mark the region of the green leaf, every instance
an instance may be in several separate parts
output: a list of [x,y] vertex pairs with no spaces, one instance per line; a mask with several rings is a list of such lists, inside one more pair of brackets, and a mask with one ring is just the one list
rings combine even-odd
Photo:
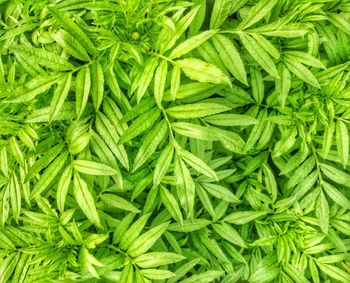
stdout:
[[177,46],[173,50],[170,54],[169,57],[170,59],[174,59],[182,56],[199,46],[210,38],[216,33],[217,33],[217,30],[209,30],[200,33],[184,41]]
[[75,170],[81,173],[87,174],[89,175],[102,176],[117,175],[118,171],[107,165],[100,163],[92,161],[86,160],[79,160],[79,159],[73,161],[73,166]]
[[57,87],[54,93],[54,96],[51,102],[50,107],[50,120],[54,119],[62,108],[63,105],[69,93],[70,87],[71,87],[72,75],[71,73],[67,73],[69,74],[63,80],[59,82]]
[[339,184],[343,185],[347,187],[350,187],[350,175],[349,175],[338,169],[332,166],[326,164],[322,164],[321,162],[320,166],[322,171],[325,175],[327,177],[331,180]]
[[57,157],[45,170],[41,177],[34,187],[31,193],[30,198],[32,199],[44,192],[46,190],[56,177],[63,168],[67,159],[68,155],[68,152],[64,152]]
[[237,28],[241,30],[247,29],[259,21],[263,18],[269,13],[270,13],[273,7],[277,4],[278,0],[262,0],[264,1],[259,1],[256,5],[251,8],[250,9],[249,13],[240,23]]
[[240,201],[229,189],[220,185],[209,183],[201,183],[201,186],[209,193],[217,198],[221,199],[228,202],[239,203]]
[[136,264],[142,268],[152,268],[177,262],[184,260],[185,258],[184,256],[173,253],[165,252],[151,252],[137,257],[134,261]]
[[329,206],[326,198],[322,191],[321,192],[319,196],[318,211],[319,213],[320,227],[323,233],[328,234],[329,224]]
[[183,222],[183,217],[180,208],[176,199],[165,187],[161,186],[161,191],[160,189],[161,194],[161,198],[164,205],[167,209],[172,217],[178,222],[182,224]]
[[156,269],[144,269],[140,271],[142,275],[143,276],[150,279],[155,280],[163,280],[175,276],[175,274],[170,271],[166,270]]
[[284,63],[289,70],[299,78],[312,86],[316,87],[317,88],[321,88],[321,87],[318,81],[311,71],[306,67],[302,64],[294,60],[290,60],[286,58],[284,58]]
[[76,109],[77,117],[79,118],[83,113],[86,107],[90,92],[91,84],[91,79],[90,70],[88,67],[84,67],[78,72],[75,85],[76,85]]
[[220,27],[224,22],[230,14],[231,10],[231,9],[234,4],[232,1],[228,0],[218,0],[214,2],[214,7],[213,5],[210,21],[210,28],[214,29]]
[[23,57],[29,57],[35,59],[35,63],[51,69],[59,71],[71,70],[75,67],[65,59],[54,53],[42,49],[30,47],[13,46],[11,49],[15,54],[18,54]]
[[62,29],[60,29],[60,30],[53,34],[52,33],[52,38],[66,51],[75,58],[79,60],[86,61],[90,61],[90,57],[86,51],[82,46],[78,40],[77,40],[71,35]]
[[324,190],[327,194],[337,205],[341,206],[346,209],[350,209],[350,200],[346,198],[346,196],[333,186],[323,181],[322,184]]
[[223,112],[230,110],[230,108],[226,106],[221,104],[211,103],[202,103],[198,103],[190,104],[174,106],[166,109],[167,114],[172,117],[179,119],[198,118],[207,116],[218,113]]
[[104,75],[102,67],[100,63],[96,62],[90,65],[91,81],[91,90],[92,98],[94,105],[96,111],[98,111],[101,104],[103,100],[104,94]]
[[175,61],[175,62],[183,71],[190,79],[201,82],[205,82],[219,84],[226,84],[230,85],[231,84],[230,80],[219,68],[214,65],[198,59],[196,58],[186,58],[188,59],[183,59]]
[[212,282],[222,276],[224,273],[223,271],[219,271],[210,270],[197,274],[195,274],[185,279],[180,281],[182,283],[193,283],[197,282],[206,283]]
[[215,223],[216,224],[212,224],[212,226],[217,233],[223,238],[228,241],[243,248],[246,248],[246,246],[245,242],[241,237],[240,235],[233,227],[226,223],[219,224]]
[[193,211],[195,195],[195,185],[190,173],[189,169],[186,166],[182,160],[182,159],[177,156],[175,156],[175,175],[177,182],[176,186],[179,199],[182,207],[185,211],[187,215],[188,216],[192,215]]
[[236,114],[219,114],[215,115],[212,115],[208,117],[205,117],[204,120],[209,123],[220,126],[229,126],[227,127],[234,126],[247,126],[251,125],[258,124],[258,120],[248,115]]
[[64,207],[69,187],[70,186],[73,174],[72,166],[68,166],[63,172],[58,183],[56,196],[57,204],[58,209],[62,212],[64,211]]
[[238,225],[242,225],[246,223],[250,222],[265,215],[269,213],[269,211],[240,211],[238,212],[234,212],[230,214],[224,218],[224,221],[227,222]]
[[172,143],[169,143],[162,151],[158,159],[154,170],[153,179],[153,184],[154,186],[158,186],[165,175],[166,174],[172,160],[174,151],[174,147]]
[[133,257],[137,257],[147,252],[153,245],[161,236],[167,228],[169,224],[170,223],[163,223],[151,229],[137,238],[130,246],[127,251],[128,255],[132,256]]
[[93,196],[91,193],[87,183],[80,177],[79,173],[75,172],[74,173],[74,195],[78,205],[89,220],[98,227],[101,225],[99,216],[95,206],[95,204]]
[[110,194],[105,193],[105,194],[100,195],[101,200],[108,205],[122,210],[129,211],[133,213],[139,213],[140,211],[140,210],[136,208],[133,204],[122,198],[116,195]]
[[59,73],[58,74],[41,76],[41,77],[33,79],[28,82],[23,86],[16,89],[12,96],[11,96],[5,100],[5,102],[10,103],[21,103],[33,100],[35,97],[45,92],[50,89],[51,86],[59,81],[63,76],[63,74]]
[[125,143],[134,138],[146,130],[150,127],[157,121],[160,116],[160,111],[158,108],[154,107],[147,111],[136,119],[135,120],[132,124],[124,133],[120,138],[119,140],[119,144],[121,144]]
[[47,7],[52,15],[53,15],[57,22],[59,22],[65,30],[71,34],[73,38],[74,38],[85,48],[87,52],[93,55],[94,54],[96,49],[94,45],[89,38],[76,23],[73,22],[71,18],[69,18],[69,16],[62,12],[52,6],[47,6]]
[[154,76],[154,97],[156,102],[158,106],[161,106],[162,99],[163,99],[166,82],[168,71],[168,64],[166,60],[162,60],[158,66]]
[[230,39],[223,35],[217,34],[212,39],[214,45],[227,69],[230,71],[235,78],[246,85],[248,85],[246,70],[245,70],[243,62],[239,53],[236,47]]
[[349,135],[347,127],[343,121],[338,120],[336,124],[336,141],[338,154],[342,162],[344,170],[346,167],[348,162],[349,154]]
[[178,149],[180,150],[177,150],[177,153],[183,161],[184,161],[198,172],[199,172],[214,180],[218,180],[218,178],[214,170],[209,167],[206,163],[196,156],[188,151],[182,149]]
[[261,67],[268,73],[272,76],[278,79],[279,78],[279,74],[278,72],[275,64],[270,56],[260,44],[252,37],[247,34],[240,32],[239,34],[240,40],[241,38],[242,43],[248,52]]
[[139,149],[134,161],[133,171],[137,170],[140,167],[144,164],[147,160],[155,151],[158,146],[167,134],[167,125],[165,121],[166,120],[163,120],[159,123],[146,135],[144,140],[142,144]]
[[349,282],[350,278],[350,276],[348,273],[341,269],[335,266],[328,264],[317,263],[317,264],[321,270],[322,271],[332,278],[344,283]]

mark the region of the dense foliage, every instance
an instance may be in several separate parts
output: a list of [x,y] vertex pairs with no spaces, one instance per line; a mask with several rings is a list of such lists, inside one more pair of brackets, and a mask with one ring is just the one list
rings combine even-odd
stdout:
[[201,0],[183,1],[161,0],[39,0],[0,0],[0,282],[7,282],[173,282],[286,282],[350,282],[350,177],[349,144],[350,102],[350,0]]

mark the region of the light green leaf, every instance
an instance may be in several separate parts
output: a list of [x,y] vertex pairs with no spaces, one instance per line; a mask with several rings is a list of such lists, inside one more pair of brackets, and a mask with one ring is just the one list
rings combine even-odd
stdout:
[[165,252],[151,252],[137,257],[134,261],[136,264],[142,268],[152,268],[177,262],[184,260],[185,258],[184,256],[173,253]]
[[96,111],[98,111],[101,104],[103,100],[104,92],[104,75],[102,67],[100,63],[96,62],[90,65],[91,81],[91,90],[92,98],[94,105]]
[[349,135],[347,127],[343,121],[339,120],[336,123],[336,141],[338,154],[343,165],[344,170],[345,169],[347,165],[349,156]]
[[248,115],[238,114],[218,114],[216,115],[212,115],[208,117],[205,117],[204,120],[209,123],[220,126],[247,126],[251,125],[258,124],[258,120]]
[[252,37],[240,31],[239,36],[244,46],[248,52],[261,67],[272,76],[278,79],[279,78],[279,74],[278,72],[275,64],[270,56],[260,44]]
[[133,204],[122,198],[118,196],[117,195],[104,193],[105,194],[100,195],[101,200],[108,205],[123,210],[129,211],[133,213],[138,213],[141,211],[133,205]]
[[107,165],[97,162],[86,160],[82,160],[78,159],[73,161],[73,166],[75,170],[81,173],[98,176],[102,176],[117,175],[118,171],[114,169]]
[[220,84],[226,84],[230,85],[231,83],[229,78],[216,66],[196,58],[188,58],[186,59],[179,60],[175,61],[175,62],[183,71],[190,79],[195,80],[201,82],[206,82]]
[[60,29],[60,30],[53,34],[52,33],[52,38],[66,51],[75,58],[84,61],[90,61],[90,57],[86,51],[82,46],[77,39],[76,39],[71,35],[62,29]]
[[243,62],[239,53],[233,42],[224,35],[216,34],[212,39],[214,45],[227,69],[231,72],[233,76],[241,82],[248,85],[246,70],[245,70]]
[[59,22],[65,30],[71,34],[73,38],[74,38],[85,48],[87,52],[93,55],[94,54],[96,49],[94,45],[89,38],[76,23],[74,23],[72,19],[66,14],[60,11],[52,6],[47,6],[47,7],[52,15],[53,15],[57,22]]
[[207,116],[230,110],[231,108],[221,104],[213,103],[203,103],[199,102],[197,103],[189,104],[174,106],[166,109],[166,111],[168,115],[173,117],[179,119],[198,118]]
[[76,109],[77,117],[79,118],[83,113],[86,107],[90,92],[91,82],[90,68],[86,67],[84,67],[78,72],[75,85],[76,85]]
[[271,212],[267,211],[237,211],[239,212],[234,212],[230,214],[224,218],[224,221],[227,222],[238,225],[242,225],[249,222],[254,220]]
[[170,54],[169,57],[170,59],[174,59],[182,56],[199,46],[210,38],[216,33],[217,33],[217,30],[208,30],[203,32],[202,32],[184,41],[177,46],[173,50]]
[[87,183],[80,177],[79,173],[75,172],[74,173],[74,195],[78,205],[90,221],[98,227],[101,225],[99,216],[95,206],[95,204],[93,196],[91,193]]
[[133,257],[137,257],[147,252],[153,245],[161,236],[167,228],[169,224],[170,223],[163,223],[151,229],[137,238],[130,246],[127,251],[128,255],[132,256]]

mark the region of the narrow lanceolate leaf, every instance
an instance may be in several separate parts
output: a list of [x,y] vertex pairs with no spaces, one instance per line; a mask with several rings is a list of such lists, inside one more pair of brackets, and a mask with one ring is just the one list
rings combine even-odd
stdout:
[[156,269],[142,269],[140,272],[142,275],[143,276],[149,279],[156,280],[164,280],[175,276],[176,275],[172,272],[168,270]]
[[230,214],[226,217],[224,219],[225,222],[228,222],[233,224],[240,225],[247,223],[256,219],[269,213],[269,211],[240,211],[238,212],[234,212]]
[[223,224],[214,223],[216,224],[212,224],[212,226],[217,233],[226,240],[232,243],[241,247],[246,248],[246,246],[245,242],[237,231],[230,225],[226,223],[221,223]]
[[113,175],[117,175],[119,172],[111,167],[101,163],[87,160],[75,160],[74,159],[73,164],[75,170],[81,173],[98,176],[100,175],[103,176]]
[[216,180],[218,179],[217,175],[214,170],[209,167],[206,163],[196,156],[190,152],[182,149],[177,151],[177,152],[182,160],[184,161],[197,171],[203,174],[212,179]]
[[10,49],[15,53],[20,55],[23,57],[28,57],[33,58],[35,63],[48,68],[55,70],[62,71],[67,70],[71,70],[75,67],[65,59],[56,54],[52,52],[47,51],[43,49],[36,48],[30,47],[15,46]]
[[150,127],[157,121],[160,116],[160,111],[158,108],[154,107],[138,117],[124,133],[120,138],[119,143],[120,144],[122,144],[132,139],[140,134],[146,130]]
[[170,223],[163,223],[151,229],[136,239],[130,246],[127,251],[127,252],[130,256],[135,257],[139,256],[147,252],[153,245],[161,236],[167,228],[169,224]]
[[61,109],[68,95],[71,85],[72,75],[73,74],[69,73],[68,74],[63,80],[59,82],[57,87],[54,93],[54,95],[50,105],[50,120],[54,119],[58,113]]
[[183,222],[183,217],[181,211],[181,210],[176,199],[165,187],[161,186],[161,191],[160,189],[161,194],[161,198],[164,205],[167,209],[168,210],[170,215],[179,223],[182,224]]
[[279,79],[279,75],[276,67],[272,59],[262,46],[260,46],[258,42],[252,37],[247,34],[240,32],[239,35],[242,42],[244,46],[248,52],[262,68],[272,76]]
[[296,61],[285,58],[284,61],[284,63],[286,66],[290,71],[291,72],[299,78],[312,86],[316,87],[317,88],[321,88],[319,82],[310,70],[302,64]]
[[165,120],[163,120],[155,126],[146,136],[135,158],[134,163],[133,171],[137,170],[139,167],[143,165],[152,154],[153,154],[157,147],[164,138],[167,132],[167,125]]
[[348,162],[349,154],[349,135],[347,127],[345,123],[340,120],[338,120],[336,124],[336,141],[338,154],[345,170],[346,167]]
[[346,209],[350,209],[350,200],[342,193],[335,187],[330,184],[324,181],[323,180],[322,185],[326,194],[338,205]]
[[66,14],[60,11],[52,6],[48,6],[48,8],[50,12],[54,17],[59,24],[68,32],[85,48],[87,52],[93,55],[94,54],[96,49],[94,45],[91,41],[90,39],[74,21]]
[[91,91],[93,103],[96,111],[98,111],[101,104],[103,100],[104,92],[104,75],[102,67],[100,63],[99,62],[95,62],[90,66],[91,80]]
[[186,166],[180,157],[176,156],[175,165],[175,175],[177,182],[177,194],[178,194],[181,205],[189,218],[192,214],[193,212],[195,193],[195,185],[190,173],[189,169]]
[[193,20],[197,13],[200,7],[196,7],[193,9],[178,21],[175,28],[175,32],[171,34],[170,40],[165,43],[162,47],[162,51],[163,53],[171,49],[186,30],[189,26]]
[[211,37],[218,31],[216,30],[209,30],[200,33],[186,40],[180,44],[170,53],[169,58],[174,59],[182,56],[199,46],[204,42],[208,40]]
[[89,97],[91,84],[91,78],[90,71],[89,67],[83,67],[78,73],[76,79],[76,109],[77,117],[79,118],[83,113],[86,107],[87,102]]
[[329,224],[329,207],[328,202],[322,190],[319,196],[318,209],[320,225],[321,231],[326,234],[328,234]]
[[350,188],[350,175],[330,165],[324,164],[320,164],[321,169],[325,176],[334,182],[345,186]]
[[215,197],[223,200],[227,202],[239,203],[240,201],[229,189],[220,185],[211,183],[201,183],[201,185],[207,192]]
[[156,102],[158,106],[161,106],[161,103],[163,98],[166,81],[167,76],[168,72],[168,64],[166,60],[162,60],[158,66],[154,77],[154,97]]
[[281,106],[284,106],[287,100],[288,95],[291,87],[291,75],[289,71],[285,66],[284,64],[279,64],[278,69],[278,71],[280,79],[277,79],[276,82],[276,91],[278,94],[279,100],[281,104]]
[[39,195],[46,190],[56,177],[62,169],[64,166],[68,156],[68,152],[64,152],[53,161],[45,170],[41,176],[41,177],[32,190],[30,198],[32,199]]
[[34,99],[34,98],[50,89],[51,86],[59,81],[60,81],[63,76],[62,72],[57,74],[44,76],[42,76],[31,80],[23,86],[16,89],[13,94],[9,98],[5,99],[5,102],[10,103],[21,103],[30,101]]
[[212,115],[204,118],[205,121],[211,124],[217,125],[220,126],[229,126],[227,127],[234,126],[246,126],[258,124],[258,120],[248,115],[234,114],[218,114],[216,115]]
[[182,105],[170,107],[171,108],[166,109],[167,114],[172,117],[180,119],[197,118],[203,117],[222,112],[230,110],[231,108],[221,104],[213,103],[202,103],[198,102],[198,103]]
[[322,272],[323,272],[332,278],[339,281],[343,283],[346,283],[350,281],[350,277],[349,273],[338,267],[329,264],[325,264],[320,263],[316,264],[318,265]]
[[136,94],[137,98],[138,103],[144,95],[153,77],[156,68],[158,64],[158,59],[156,58],[150,58],[143,70],[142,68],[142,73],[140,78],[137,82],[136,80],[138,87]]
[[174,145],[170,142],[163,150],[160,155],[158,159],[154,170],[153,177],[153,185],[155,186],[159,185],[166,173],[172,160],[174,151]]
[[137,220],[129,227],[125,233],[122,238],[119,246],[123,249],[125,250],[129,248],[132,243],[137,239],[145,225],[150,216],[150,214],[146,214],[142,216]]
[[210,24],[210,28],[214,29],[220,27],[224,22],[230,14],[232,8],[234,4],[232,1],[228,0],[218,0],[214,2],[214,5],[211,12]]
[[100,197],[103,202],[108,205],[122,210],[129,211],[133,213],[138,213],[141,211],[133,205],[133,204],[126,200],[116,195],[112,194],[102,194]]
[[80,43],[80,42],[67,32],[62,29],[60,29],[60,30],[52,35],[52,38],[65,50],[71,55],[75,58],[84,61],[90,61],[90,58],[88,54],[84,48]]
[[259,21],[263,18],[269,13],[270,13],[273,7],[277,4],[278,0],[262,0],[264,1],[260,1],[254,6],[250,9],[249,13],[238,26],[237,28],[241,30],[246,29],[250,27]]
[[170,87],[171,100],[175,100],[177,98],[177,94],[180,87],[181,81],[181,68],[177,65],[175,65],[172,71],[172,73]]
[[185,258],[184,256],[173,253],[165,252],[149,252],[151,253],[144,254],[137,257],[134,261],[139,267],[144,268],[152,268],[177,262],[184,260]]
[[58,209],[62,212],[64,211],[64,206],[69,187],[70,186],[73,174],[72,166],[68,166],[63,172],[58,183],[57,188],[56,198],[57,204]]
[[79,173],[75,172],[74,175],[74,195],[78,205],[89,220],[94,224],[99,227],[100,225],[100,219],[97,211],[95,206],[95,202],[93,197],[87,184],[80,176]]
[[204,82],[220,84],[226,84],[230,85],[231,84],[230,80],[219,68],[214,65],[201,60],[196,58],[186,58],[188,59],[183,59],[175,61],[176,63],[190,79],[195,80],[200,82]]
[[219,53],[222,60],[226,67],[232,74],[236,79],[245,84],[248,85],[247,76],[244,64],[238,51],[234,44],[230,39],[223,35],[217,34],[212,39],[214,45],[216,49]]

